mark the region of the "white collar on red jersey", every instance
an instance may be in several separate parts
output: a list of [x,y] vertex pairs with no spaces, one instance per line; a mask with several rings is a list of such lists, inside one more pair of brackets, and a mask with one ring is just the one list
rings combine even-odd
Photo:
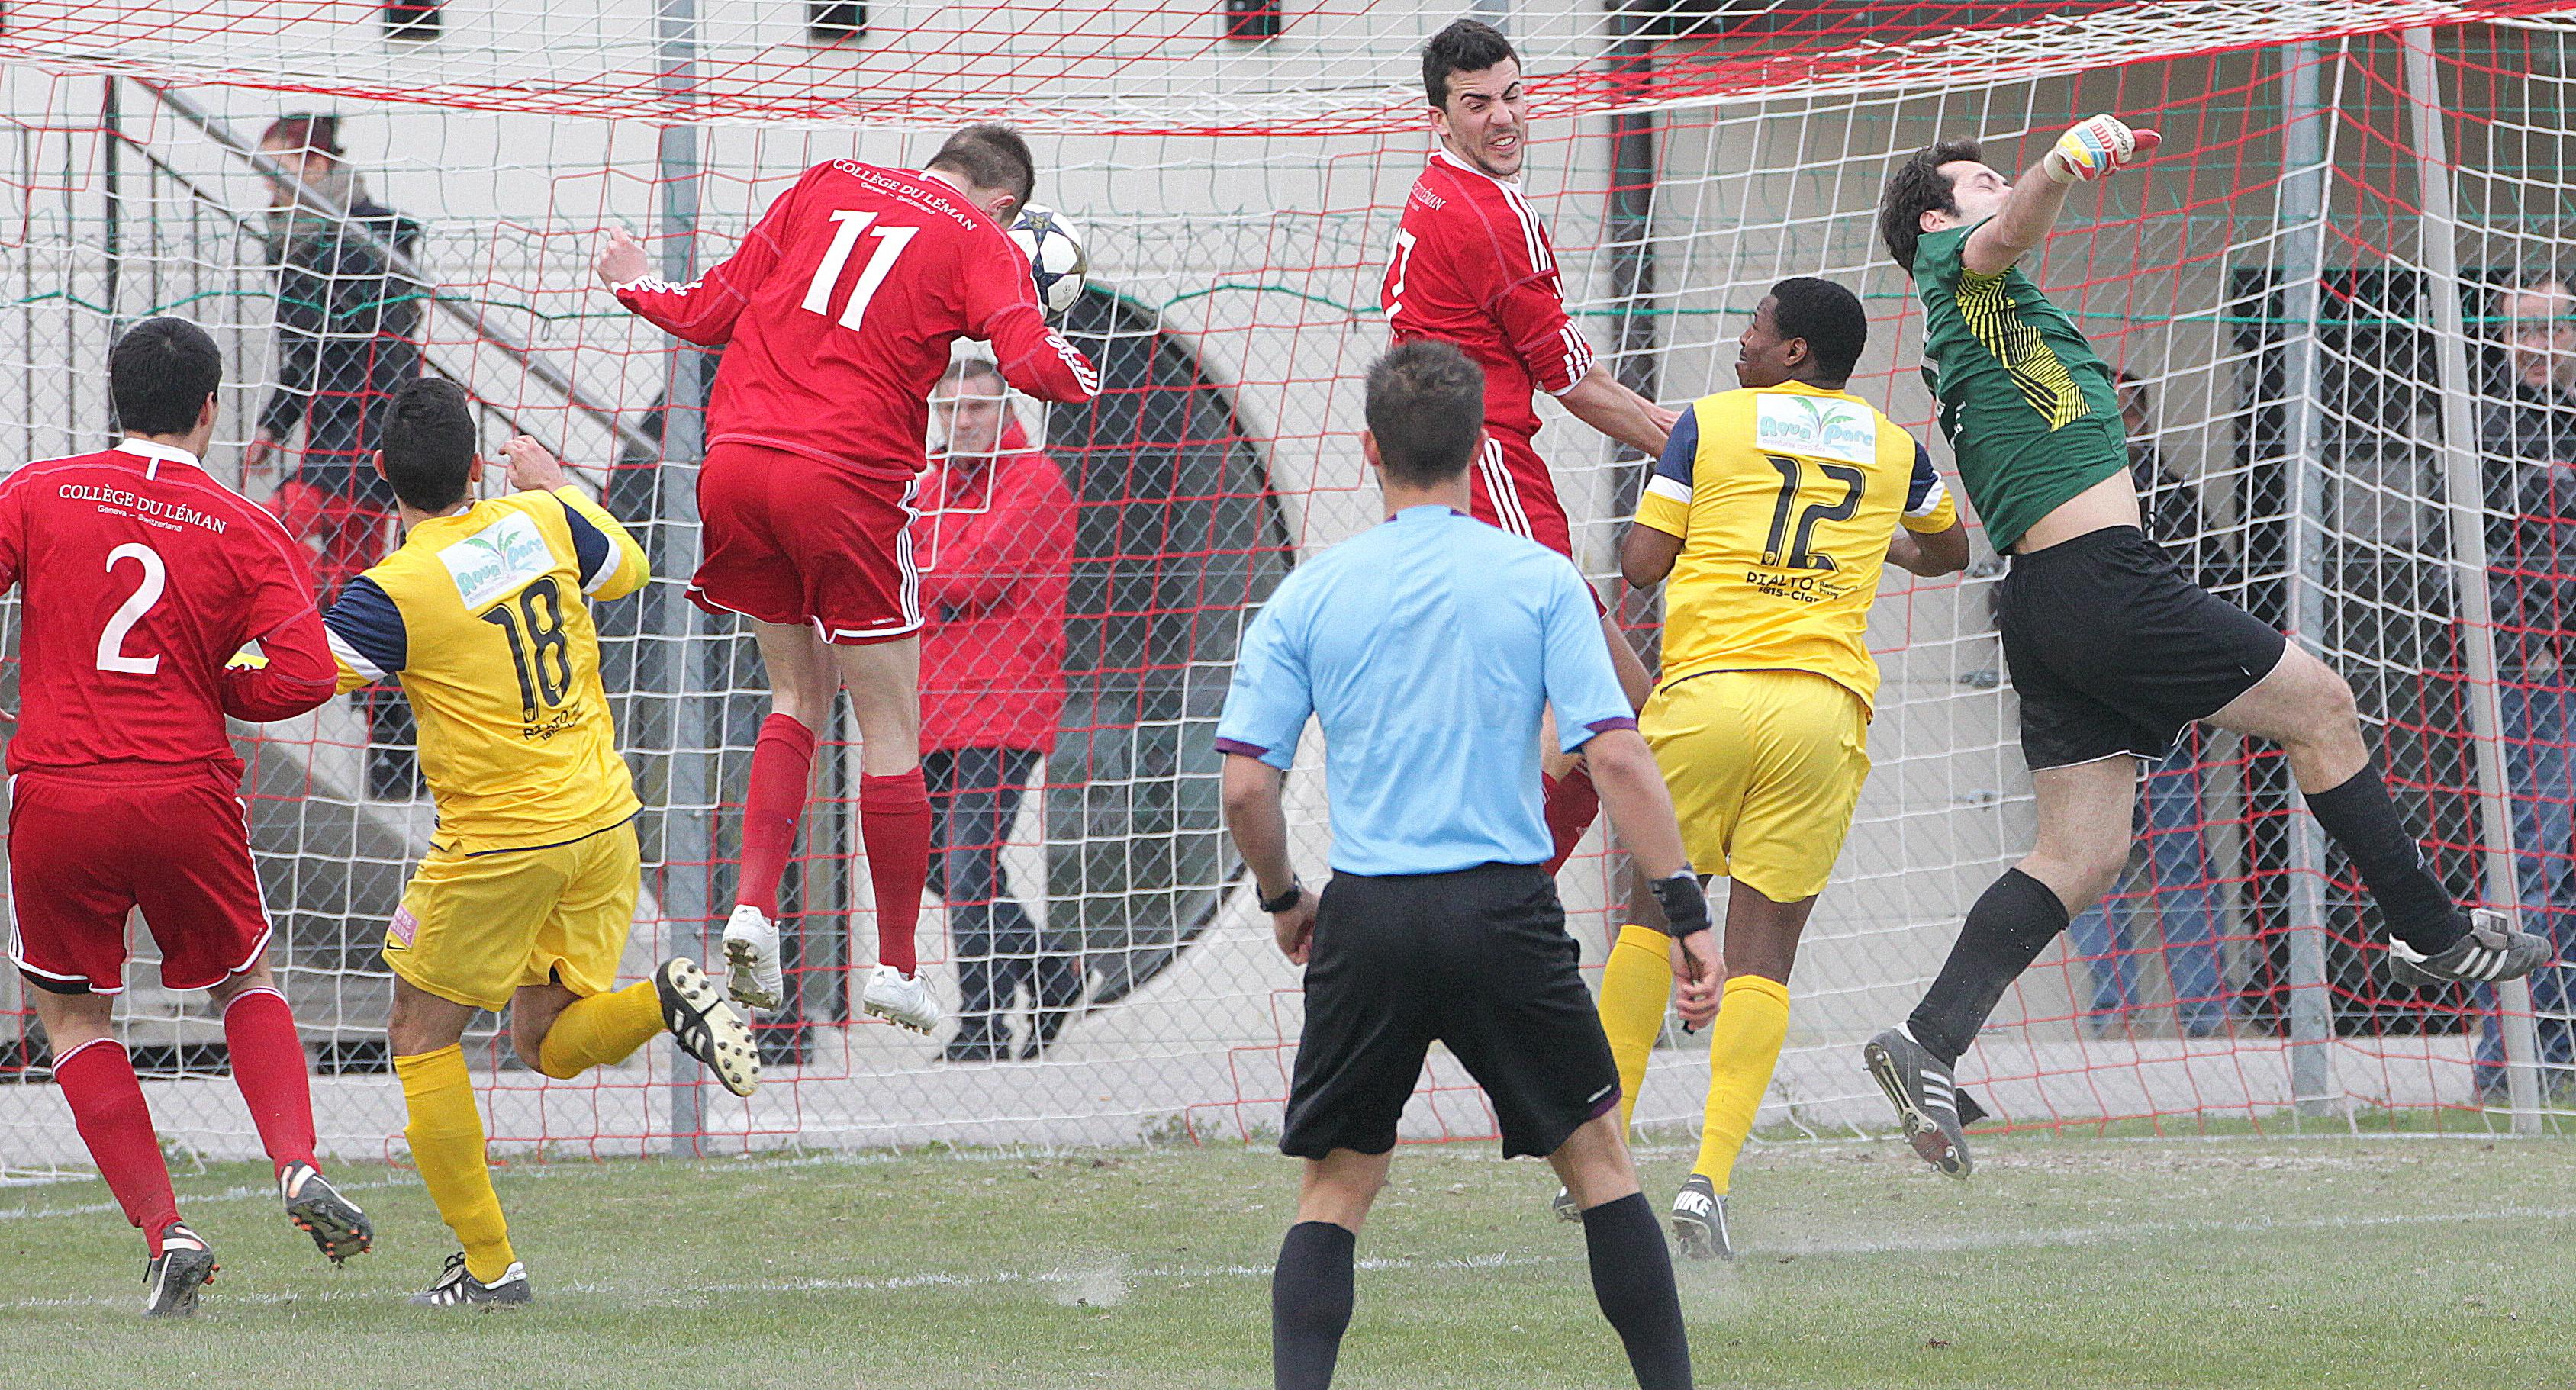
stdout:
[[202,461],[198,456],[183,449],[129,437],[114,446],[115,450],[135,455],[146,460],[145,475],[147,479],[156,478],[159,464],[165,462],[182,463],[202,469]]
[[1505,178],[1497,177],[1471,163],[1456,156],[1443,144],[1435,144],[1431,157],[1434,161],[1443,162],[1453,168],[1488,180],[1509,189],[1517,190],[1520,186],[1519,177]]

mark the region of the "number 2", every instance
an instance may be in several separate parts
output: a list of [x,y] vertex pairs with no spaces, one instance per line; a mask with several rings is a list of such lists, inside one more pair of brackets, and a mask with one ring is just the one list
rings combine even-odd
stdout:
[[147,545],[130,542],[116,547],[107,556],[106,569],[112,577],[120,560],[133,559],[142,569],[142,582],[110,618],[99,637],[95,664],[100,671],[149,676],[157,673],[159,655],[128,656],[123,653],[124,638],[165,592],[166,568],[160,556]]
[[1851,519],[1858,511],[1867,479],[1862,470],[1845,464],[1824,463],[1817,466],[1826,477],[1845,485],[1844,496],[1837,502],[1816,501],[1801,511],[1794,537],[1789,532],[1789,519],[1801,486],[1804,471],[1798,458],[1766,453],[1765,458],[1783,476],[1761,561],[1766,566],[1802,570],[1831,571],[1839,569],[1833,557],[1809,550],[1818,523]]
[[[818,315],[828,315],[830,298],[861,234],[867,231],[878,215],[871,211],[835,210],[830,219],[839,225],[833,240],[822,257],[800,307]],[[888,226],[873,231],[880,244],[870,257],[839,316],[840,327],[860,328],[866,307],[891,272],[894,263],[920,228]]]

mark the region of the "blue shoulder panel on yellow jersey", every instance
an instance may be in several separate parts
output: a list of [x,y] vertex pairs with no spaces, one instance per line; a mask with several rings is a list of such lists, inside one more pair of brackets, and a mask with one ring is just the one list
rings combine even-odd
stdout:
[[1918,439],[1915,443],[1915,459],[1908,488],[1904,511],[1910,515],[1919,515],[1931,494],[1942,485],[1927,449]]
[[381,680],[401,670],[407,662],[407,631],[398,605],[372,578],[362,575],[350,580],[324,618],[335,652],[354,670],[372,680]]
[[619,557],[612,541],[578,509],[569,502],[558,499],[568,525],[584,592],[594,594],[616,573]]
[[1656,465],[1655,476],[1673,479],[1685,489],[1680,500],[1687,502],[1693,481],[1700,439],[1697,408],[1683,410],[1671,431],[1667,445]]

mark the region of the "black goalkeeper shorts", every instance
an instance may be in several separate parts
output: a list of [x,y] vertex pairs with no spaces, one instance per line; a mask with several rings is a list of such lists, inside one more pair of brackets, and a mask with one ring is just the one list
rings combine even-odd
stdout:
[[1579,949],[1567,932],[1553,880],[1540,866],[1491,864],[1452,873],[1393,876],[1336,875],[1322,894],[1305,983],[1306,1011],[1280,1148],[1292,1155],[1318,1160],[1337,1148],[1377,1155],[1395,1146],[1399,1122],[1434,1040],[1444,1043],[1491,1098],[1506,1156],[1552,1155],[1579,1126],[1615,1107],[1621,1094],[1616,1066],[1578,966]]
[[2283,657],[2287,639],[2245,611],[2195,585],[2164,551],[2135,527],[2113,527],[2086,534],[2031,554],[2013,556],[1998,593],[1997,616],[2005,658],[2019,699],[2021,740],[2027,763],[2034,770],[2076,765],[2124,754],[2154,763],[2166,757],[2182,729],[2220,710],[2269,674]]

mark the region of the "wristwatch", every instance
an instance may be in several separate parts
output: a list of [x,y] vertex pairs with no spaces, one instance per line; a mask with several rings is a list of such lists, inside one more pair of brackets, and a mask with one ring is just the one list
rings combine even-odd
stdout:
[[1275,914],[1287,911],[1295,907],[1302,897],[1304,890],[1301,882],[1293,874],[1290,883],[1277,897],[1259,899],[1258,908],[1266,914]]

